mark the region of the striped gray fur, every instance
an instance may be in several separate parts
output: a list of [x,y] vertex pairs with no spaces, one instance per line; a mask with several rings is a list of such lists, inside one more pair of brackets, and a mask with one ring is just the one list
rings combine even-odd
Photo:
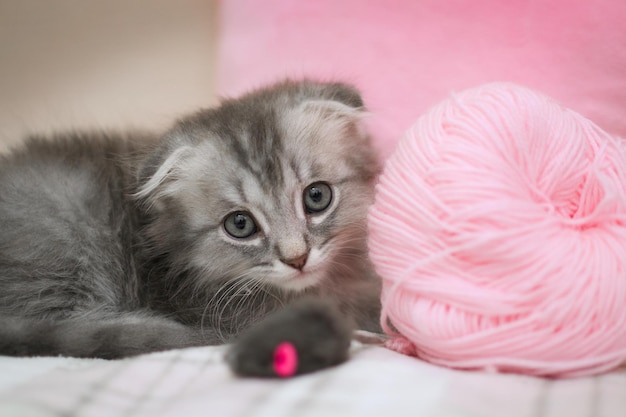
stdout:
[[[379,166],[362,121],[364,106],[357,90],[345,84],[285,81],[185,117],[163,134],[129,133],[72,133],[47,137],[31,137],[25,145],[0,159],[0,355],[64,355],[113,358],[178,347],[224,343],[261,318],[305,296],[319,297],[336,304],[346,317],[363,329],[378,330],[380,284],[368,259],[366,247],[366,216]],[[329,185],[333,200],[325,211],[311,214],[303,207],[303,194],[309,185],[319,182]],[[248,238],[235,238],[224,228],[225,219],[235,211],[251,214],[259,231]]]

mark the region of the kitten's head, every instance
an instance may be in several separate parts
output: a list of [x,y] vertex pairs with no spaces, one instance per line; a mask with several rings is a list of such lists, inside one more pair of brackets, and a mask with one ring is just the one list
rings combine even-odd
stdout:
[[373,181],[380,170],[369,140],[362,126],[363,104],[358,93],[347,85],[307,82],[287,82],[253,92],[238,99],[225,101],[218,108],[202,111],[181,121],[168,133],[164,145],[146,165],[141,174],[138,196],[150,209],[152,220],[147,230],[156,252],[169,256],[173,264],[193,270],[204,280],[244,280],[297,292],[320,285],[332,270],[349,272],[350,264],[365,263],[365,223],[367,208],[373,199]]

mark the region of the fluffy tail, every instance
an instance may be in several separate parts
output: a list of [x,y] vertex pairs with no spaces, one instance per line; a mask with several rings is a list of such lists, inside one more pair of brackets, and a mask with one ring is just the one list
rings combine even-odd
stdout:
[[14,317],[0,317],[0,355],[19,356],[64,356],[111,359],[120,358],[157,351],[216,343],[214,338],[206,337],[200,331],[163,318],[129,314],[107,319],[76,318],[58,321],[54,320],[39,320]]

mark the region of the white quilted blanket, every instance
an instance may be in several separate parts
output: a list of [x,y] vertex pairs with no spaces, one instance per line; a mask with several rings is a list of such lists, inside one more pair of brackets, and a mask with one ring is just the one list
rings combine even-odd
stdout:
[[223,361],[224,347],[197,348],[146,355],[127,360],[113,361],[58,358],[16,358],[0,357],[0,417],[78,416],[112,416],[247,417],[339,416],[344,417],[388,416],[555,417],[626,417],[626,371],[620,371],[598,377],[555,381],[521,376],[457,371],[441,368],[378,347],[353,344],[352,357],[346,364],[326,371],[287,380],[241,379],[232,375]]

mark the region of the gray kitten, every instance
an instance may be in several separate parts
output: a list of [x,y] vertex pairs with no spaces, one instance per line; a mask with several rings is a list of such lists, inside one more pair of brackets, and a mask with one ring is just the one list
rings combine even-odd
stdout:
[[[366,211],[373,198],[373,184],[380,167],[360,122],[364,105],[357,91],[347,85],[289,81],[223,102],[219,107],[201,111],[179,121],[165,135],[70,134],[47,139],[31,138],[24,147],[0,159],[0,355],[59,355],[114,358],[173,348],[224,343],[272,312],[286,307],[304,296],[322,298],[364,330],[378,330],[380,284],[366,254]],[[294,323],[294,332],[303,331]]]

